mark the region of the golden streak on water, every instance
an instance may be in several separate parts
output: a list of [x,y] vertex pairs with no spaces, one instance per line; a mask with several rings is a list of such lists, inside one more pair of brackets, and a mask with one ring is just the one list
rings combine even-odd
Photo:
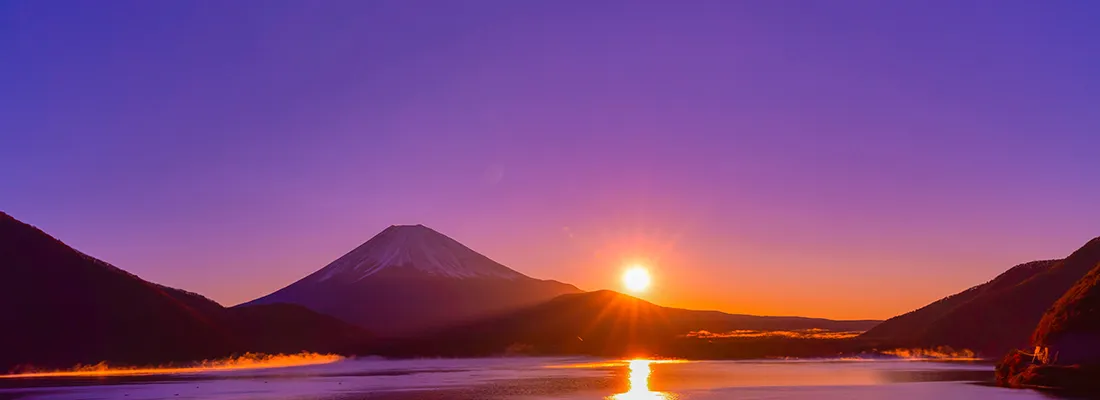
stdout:
[[628,365],[629,369],[629,389],[627,392],[614,395],[609,397],[609,399],[618,400],[640,400],[647,399],[672,400],[676,397],[667,393],[652,391],[649,387],[649,381],[651,373],[651,365],[655,362],[652,360],[640,359],[630,360]]

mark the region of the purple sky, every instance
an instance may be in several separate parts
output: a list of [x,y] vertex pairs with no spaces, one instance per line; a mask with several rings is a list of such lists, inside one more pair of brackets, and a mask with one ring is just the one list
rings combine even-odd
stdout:
[[198,292],[230,305],[271,292],[321,267],[392,224],[424,223],[523,273],[571,282],[585,289],[616,288],[624,262],[643,259],[655,272],[655,287],[643,297],[667,305],[764,314],[791,314],[843,318],[886,318],[981,282],[1022,261],[1064,256],[1100,232],[1100,5],[1081,1],[882,2],[878,1],[438,1],[235,1],[0,1],[0,208],[76,247],[153,281]]

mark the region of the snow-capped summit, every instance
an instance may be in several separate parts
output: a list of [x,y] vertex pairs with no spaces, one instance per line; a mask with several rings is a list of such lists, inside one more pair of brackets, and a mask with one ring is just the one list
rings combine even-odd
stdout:
[[247,304],[293,303],[354,323],[380,335],[399,335],[461,322],[546,301],[561,294],[581,292],[576,287],[556,281],[534,279],[500,264],[445,235],[422,225],[395,225],[387,228],[364,243],[321,269],[286,287]]
[[450,278],[486,278],[517,279],[527,277],[472,250],[458,242],[430,228],[419,225],[395,225],[391,226],[350,252],[336,260],[318,272],[315,279],[319,282],[334,279],[344,281],[357,281],[382,271],[405,270],[404,273],[417,273]]

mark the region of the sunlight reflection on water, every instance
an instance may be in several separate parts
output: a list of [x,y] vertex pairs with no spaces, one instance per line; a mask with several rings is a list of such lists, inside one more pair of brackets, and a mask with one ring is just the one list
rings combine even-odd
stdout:
[[623,400],[724,400],[729,399],[766,400],[967,400],[976,399],[1025,400],[1050,399],[1038,392],[1005,389],[973,384],[992,380],[992,365],[963,362],[950,363],[876,360],[778,360],[700,361],[655,359],[533,358],[520,357],[491,359],[427,359],[409,360],[349,359],[329,364],[260,370],[212,371],[198,373],[139,376],[0,379],[0,400],[114,400],[118,399],[149,400],[179,399],[196,400],[503,400],[519,399],[538,400],[586,399]]
[[651,364],[655,361],[643,359],[637,359],[629,361],[629,389],[627,392],[614,395],[608,398],[618,400],[672,400],[676,397],[667,393],[652,391],[649,387],[649,380],[651,373]]

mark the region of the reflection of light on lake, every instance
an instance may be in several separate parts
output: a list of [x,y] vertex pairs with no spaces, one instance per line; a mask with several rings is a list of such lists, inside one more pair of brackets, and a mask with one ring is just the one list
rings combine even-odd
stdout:
[[665,393],[651,391],[649,388],[649,382],[652,360],[637,359],[629,361],[629,389],[627,392],[614,395],[609,399],[620,400],[638,400],[649,399],[670,400],[676,397]]

